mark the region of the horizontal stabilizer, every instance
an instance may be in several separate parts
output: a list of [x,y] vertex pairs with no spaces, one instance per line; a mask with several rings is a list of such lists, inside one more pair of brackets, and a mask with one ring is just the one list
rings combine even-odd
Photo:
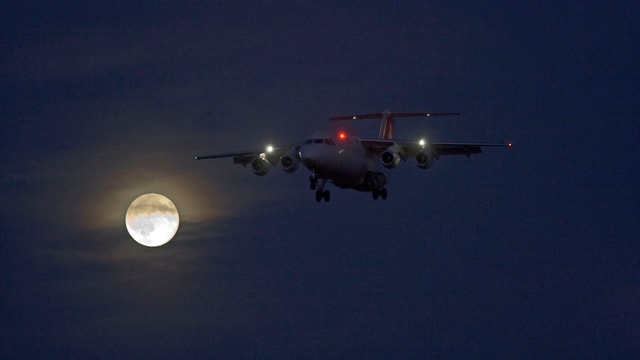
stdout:
[[328,118],[331,120],[350,120],[373,119],[378,119],[386,117],[421,117],[444,116],[456,116],[461,114],[458,112],[383,112],[381,113],[363,114],[349,115],[337,116]]
[[460,115],[460,113],[454,112],[394,112],[386,111],[381,113],[363,114],[338,116],[328,118],[331,120],[349,120],[372,119],[382,119],[380,124],[379,139],[393,139],[394,119],[398,117],[419,117],[448,116],[453,116]]

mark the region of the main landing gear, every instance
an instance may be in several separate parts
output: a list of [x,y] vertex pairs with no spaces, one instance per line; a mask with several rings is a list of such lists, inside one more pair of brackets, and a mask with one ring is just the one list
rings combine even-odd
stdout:
[[311,175],[309,179],[310,181],[310,189],[315,191],[315,198],[317,202],[321,202],[323,200],[329,202],[331,197],[330,192],[324,189],[324,186],[326,182],[326,179],[319,178],[315,175]]
[[372,191],[372,195],[374,200],[378,200],[378,198],[383,198],[381,199],[386,200],[387,196],[387,192],[386,188],[381,188],[383,189],[373,189]]
[[316,189],[315,195],[316,201],[319,202],[323,200],[323,199],[327,202],[331,201],[330,200],[330,193],[328,190],[324,190],[324,191],[318,189],[317,191]]
[[[329,202],[331,198],[331,195],[329,191],[324,189],[326,183],[326,179],[317,177],[316,175],[310,175],[309,179],[310,183],[310,189],[315,191],[315,198],[317,202],[321,202],[323,200]],[[374,200],[378,200],[380,198],[386,201],[388,193],[386,188],[383,187],[379,188],[374,188],[371,190],[372,196]],[[359,189],[366,191],[366,187],[365,189]]]

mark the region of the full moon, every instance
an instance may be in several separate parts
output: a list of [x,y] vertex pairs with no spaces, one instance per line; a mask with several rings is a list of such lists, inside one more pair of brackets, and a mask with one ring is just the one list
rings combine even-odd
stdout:
[[176,207],[171,200],[161,194],[149,193],[140,196],[131,203],[126,213],[125,222],[127,230],[133,239],[140,244],[149,247],[156,247],[164,245],[172,239],[177,231],[179,224],[179,215]]

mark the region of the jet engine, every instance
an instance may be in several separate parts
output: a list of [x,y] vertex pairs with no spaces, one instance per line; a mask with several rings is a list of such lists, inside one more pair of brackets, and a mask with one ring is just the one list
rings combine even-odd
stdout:
[[383,166],[390,169],[396,167],[399,163],[401,159],[399,154],[393,151],[389,150],[385,150],[381,155],[380,159]]
[[300,163],[299,156],[298,152],[294,148],[285,154],[280,158],[280,163],[284,171],[290,173],[296,171]]
[[267,174],[268,173],[272,166],[270,162],[263,157],[260,156],[251,161],[251,169],[253,173],[259,176],[263,176]]
[[419,168],[423,169],[427,169],[432,165],[434,157],[433,156],[430,152],[423,150],[422,150],[416,154],[415,159],[416,164]]

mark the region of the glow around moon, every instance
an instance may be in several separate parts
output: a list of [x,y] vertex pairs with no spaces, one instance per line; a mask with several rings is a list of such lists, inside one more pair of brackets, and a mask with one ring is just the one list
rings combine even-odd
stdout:
[[140,196],[131,203],[126,213],[125,221],[126,227],[129,233],[134,240],[142,245],[150,247],[156,247],[164,245],[173,238],[178,229],[179,223],[179,215],[176,207],[171,200],[162,195],[154,193],[149,193]]

